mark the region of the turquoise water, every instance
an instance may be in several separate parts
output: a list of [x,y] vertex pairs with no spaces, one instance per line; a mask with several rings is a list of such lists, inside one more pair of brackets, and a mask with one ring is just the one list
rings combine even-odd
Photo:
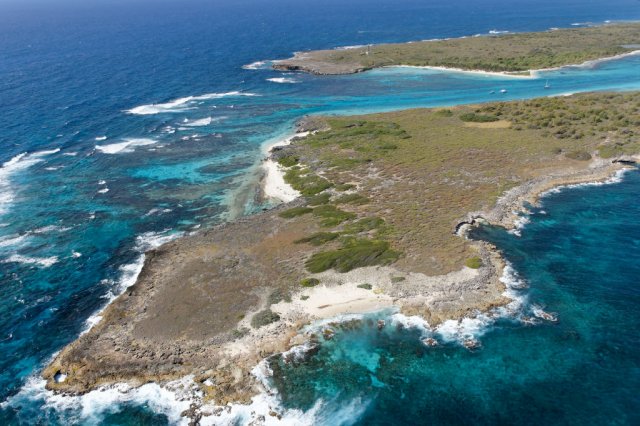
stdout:
[[[169,401],[149,395],[122,402],[118,398],[84,407],[76,400],[53,398],[43,391],[37,372],[54,354],[90,325],[95,313],[134,280],[142,262],[142,252],[180,234],[228,219],[231,205],[240,205],[242,214],[262,208],[239,191],[261,155],[263,142],[290,133],[295,120],[306,114],[346,114],[524,98],[598,90],[628,90],[640,88],[640,55],[583,68],[571,67],[542,74],[538,79],[514,79],[394,67],[351,76],[323,77],[275,72],[264,66],[241,68],[258,60],[287,57],[295,50],[481,34],[494,30],[528,31],[608,20],[640,18],[636,0],[585,1],[463,1],[443,3],[412,0],[374,2],[325,0],[311,4],[286,0],[271,1],[209,2],[203,0],[58,2],[5,0],[0,5],[0,235],[0,424],[62,423],[153,424],[177,421]],[[454,357],[469,356],[454,345],[450,350]],[[389,339],[404,339],[404,334],[390,334]],[[275,83],[272,78],[287,78],[288,83]],[[420,343],[408,335],[411,346]],[[286,400],[289,405],[309,404]],[[490,94],[506,88],[507,94]],[[547,78],[552,88],[543,89]]]
[[[374,321],[352,330],[338,332],[333,340],[321,343],[321,350],[310,361],[296,365],[274,362],[275,381],[287,406],[308,409],[320,398],[328,405],[347,406],[350,401],[358,401],[362,411],[345,423],[374,425],[399,424],[636,424],[640,421],[638,390],[640,386],[640,326],[638,277],[640,272],[640,228],[638,224],[640,172],[634,171],[627,174],[623,182],[604,186],[587,186],[563,190],[545,197],[540,208],[533,209],[530,220],[519,237],[500,228],[487,227],[477,230],[472,237],[495,242],[519,274],[519,280],[529,287],[515,292],[528,301],[517,313],[484,325],[474,332],[483,346],[473,351],[465,349],[447,332],[420,327],[404,327],[398,331],[399,317],[381,314],[369,315],[370,319],[386,318],[389,324],[379,332]],[[557,315],[557,322],[538,320],[536,325],[527,324],[516,318],[521,315],[532,317],[537,306]],[[441,344],[429,348],[420,341],[424,336],[434,336]],[[329,418],[323,424],[336,424]]]

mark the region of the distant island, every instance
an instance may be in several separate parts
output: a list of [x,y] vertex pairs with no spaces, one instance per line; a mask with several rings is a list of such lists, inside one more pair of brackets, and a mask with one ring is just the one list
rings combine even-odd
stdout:
[[[389,307],[424,318],[433,326],[447,319],[457,319],[508,304],[500,278],[505,266],[500,253],[488,243],[467,239],[467,230],[480,221],[515,228],[524,201],[535,203],[538,194],[560,185],[605,179],[638,158],[640,92],[587,94],[449,108],[420,109],[350,117],[308,117],[300,122],[298,136],[270,151],[268,174],[277,173],[299,197],[272,210],[181,238],[150,252],[137,282],[106,308],[99,323],[61,351],[43,373],[49,389],[80,393],[119,381],[138,385],[152,381],[161,382],[191,375],[209,400],[219,405],[247,401],[261,390],[251,371],[262,359],[278,355],[297,344],[330,340],[335,328],[356,325],[328,323],[321,334],[304,335],[302,326],[321,318],[331,318],[343,313],[368,312]],[[264,197],[277,196],[282,187],[273,187],[273,176],[265,176]]]
[[559,67],[623,55],[640,50],[640,23],[624,23],[581,28],[551,30],[543,32],[505,34],[392,44],[384,44],[342,49],[322,50],[296,53],[294,57],[273,62],[273,67],[278,70],[306,72],[325,75],[350,74],[387,66],[407,66],[445,68],[474,71],[509,73],[517,75],[528,75],[530,71]]

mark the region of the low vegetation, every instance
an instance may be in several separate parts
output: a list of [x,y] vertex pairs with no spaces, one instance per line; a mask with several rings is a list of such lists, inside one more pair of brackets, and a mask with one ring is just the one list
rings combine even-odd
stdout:
[[399,258],[399,253],[391,249],[389,242],[377,240],[359,239],[353,239],[345,243],[344,246],[338,249],[315,253],[307,260],[306,264],[307,270],[313,273],[317,273],[325,271],[332,268],[339,272],[346,272],[359,267],[379,265],[386,265],[394,262]]
[[276,304],[283,301],[287,302],[291,302],[291,296],[288,291],[284,290],[280,288],[276,288],[272,293],[271,292],[267,300],[268,305]]
[[357,216],[353,213],[347,212],[338,208],[333,205],[323,205],[317,207],[313,209],[313,215],[319,218],[321,226],[326,227],[334,227],[348,220],[354,219]]
[[289,219],[309,213],[313,212],[313,209],[312,209],[308,207],[296,207],[289,209],[279,213],[280,217]]
[[252,317],[251,322],[252,327],[256,328],[256,329],[280,320],[280,316],[274,312],[269,309],[264,310],[257,313]]
[[492,115],[488,115],[478,114],[474,112],[462,114],[460,116],[460,120],[467,122],[474,122],[479,123],[494,122],[499,120],[498,116]]
[[310,244],[314,246],[319,246],[334,240],[342,234],[335,232],[319,232],[311,235],[307,237],[293,241],[297,244],[305,243]]
[[483,263],[482,264],[482,259],[479,257],[475,256],[466,260],[465,265],[466,266],[473,269],[477,269],[481,267]]
[[313,287],[317,286],[320,282],[318,279],[314,278],[306,278],[302,280],[301,281],[300,285],[303,287]]
[[[340,272],[359,267],[396,262],[399,268],[432,275],[450,272],[464,266],[476,253],[465,240],[454,235],[453,228],[468,212],[488,209],[503,192],[538,174],[547,167],[584,167],[594,151],[604,157],[640,152],[640,95],[636,93],[614,93],[545,98],[434,110],[420,109],[355,117],[334,117],[325,119],[329,130],[312,134],[288,147],[288,155],[299,160],[289,168],[285,178],[300,190],[299,179],[318,184],[323,190],[307,197],[307,204],[298,214],[312,213],[317,225],[326,229],[295,240],[299,244],[308,244],[319,249],[307,256],[307,270],[314,273],[333,268]],[[496,119],[510,125],[470,127],[467,122],[493,123]],[[389,145],[395,145],[397,149],[384,149]]]
[[343,50],[327,50],[307,52],[304,58],[292,58],[276,64],[275,68],[286,69],[300,69],[323,74],[354,72],[379,67],[397,65],[448,67],[472,70],[479,70],[505,72],[523,72],[528,70],[548,68],[580,63],[591,60],[617,55],[631,51],[633,45],[640,41],[640,23],[626,23],[584,28],[577,28],[531,33],[507,34],[494,36],[474,37],[396,44],[386,44]]

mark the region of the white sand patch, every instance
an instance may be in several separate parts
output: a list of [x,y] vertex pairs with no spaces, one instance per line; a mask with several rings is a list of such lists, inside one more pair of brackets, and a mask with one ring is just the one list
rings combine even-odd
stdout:
[[[269,158],[263,162],[263,168],[265,175],[262,184],[262,189],[265,196],[269,198],[284,202],[289,202],[300,196],[300,193],[285,182],[284,176],[285,172],[284,168],[272,159]],[[310,132],[303,132],[294,135],[267,146],[267,154],[271,153],[275,147],[284,146],[291,144],[293,138],[307,136]]]
[[393,306],[393,298],[386,294],[378,294],[374,291],[356,287],[363,282],[351,282],[338,286],[319,285],[302,291],[301,294],[309,298],[303,301],[298,295],[291,303],[282,302],[270,308],[286,317],[288,311],[302,311],[313,317],[321,319],[329,318],[348,313],[364,313],[382,310]]
[[532,71],[527,71],[515,73],[513,72],[494,72],[479,70],[470,70],[459,68],[448,67],[432,66],[422,66],[400,65],[385,66],[384,68],[408,68],[425,69],[446,72],[470,74],[491,77],[503,77],[521,79],[528,79],[539,78],[531,74]]

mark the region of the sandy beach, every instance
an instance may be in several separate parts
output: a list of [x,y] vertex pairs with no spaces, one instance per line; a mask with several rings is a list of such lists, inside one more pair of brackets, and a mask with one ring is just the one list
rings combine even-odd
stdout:
[[261,183],[262,192],[266,198],[286,203],[292,201],[298,197],[300,193],[287,184],[284,179],[284,172],[282,167],[275,161],[271,158],[271,154],[275,148],[290,145],[293,139],[297,137],[305,137],[310,132],[300,132],[271,144],[267,144],[264,149],[267,157],[263,162],[262,166],[264,173],[264,177]]

